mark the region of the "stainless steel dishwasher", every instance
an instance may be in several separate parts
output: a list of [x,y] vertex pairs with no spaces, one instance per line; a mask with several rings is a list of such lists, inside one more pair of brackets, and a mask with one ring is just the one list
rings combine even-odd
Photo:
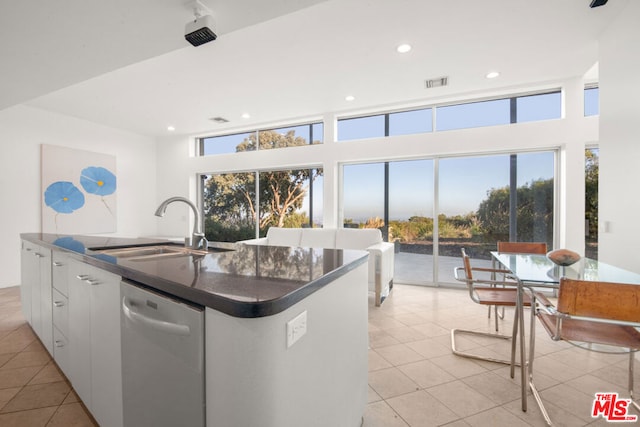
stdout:
[[130,282],[121,281],[121,317],[124,423],[124,427],[157,427],[194,426],[201,427],[205,425],[204,342],[204,313],[202,309],[139,287]]

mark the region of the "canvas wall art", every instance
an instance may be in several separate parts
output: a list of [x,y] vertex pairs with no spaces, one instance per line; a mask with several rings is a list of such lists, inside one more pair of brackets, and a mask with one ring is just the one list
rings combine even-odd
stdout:
[[58,234],[84,234],[116,232],[117,189],[116,156],[63,147],[42,144],[41,149],[42,207],[42,232]]

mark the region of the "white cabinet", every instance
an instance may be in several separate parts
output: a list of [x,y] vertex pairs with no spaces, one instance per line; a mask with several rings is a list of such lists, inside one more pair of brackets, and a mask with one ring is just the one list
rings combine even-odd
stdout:
[[22,241],[21,270],[22,275],[21,292],[23,314],[49,353],[53,354],[52,298],[51,284],[52,280],[51,265],[51,250],[29,242]]
[[52,253],[52,286],[65,296],[68,296],[68,269],[69,255],[63,251],[54,250]]
[[120,277],[71,258],[68,263],[68,342],[68,377],[77,393],[99,424],[104,427],[121,426],[123,421],[122,382],[120,330]]
[[[206,427],[249,426],[272,427],[293,427],[360,426],[367,402],[368,385],[367,364],[368,355],[367,318],[368,267],[365,262],[280,313],[258,318],[236,318],[210,308],[205,310]],[[293,325],[302,313],[306,313],[306,333],[289,347],[287,341],[287,327]]]
[[68,376],[69,372],[68,329],[68,277],[67,273],[68,269],[69,256],[65,252],[54,250],[52,253],[52,291],[53,337],[53,356],[60,369]]

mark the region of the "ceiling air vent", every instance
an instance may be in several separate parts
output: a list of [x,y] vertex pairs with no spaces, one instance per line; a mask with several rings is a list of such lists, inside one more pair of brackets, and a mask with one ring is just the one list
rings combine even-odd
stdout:
[[448,86],[448,77],[444,76],[446,77],[442,77],[426,80],[425,83],[427,89],[444,86]]
[[230,121],[222,117],[214,117],[210,119],[210,120],[220,124],[227,123]]

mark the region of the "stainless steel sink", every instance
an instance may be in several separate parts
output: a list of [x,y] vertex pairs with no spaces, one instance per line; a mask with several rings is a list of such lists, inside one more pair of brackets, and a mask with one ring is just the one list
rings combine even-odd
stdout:
[[160,245],[156,246],[144,246],[98,250],[94,251],[95,254],[101,254],[111,256],[117,258],[125,258],[130,261],[141,261],[165,258],[186,256],[195,255],[203,256],[208,254],[208,251],[192,249],[185,247],[165,245]]

